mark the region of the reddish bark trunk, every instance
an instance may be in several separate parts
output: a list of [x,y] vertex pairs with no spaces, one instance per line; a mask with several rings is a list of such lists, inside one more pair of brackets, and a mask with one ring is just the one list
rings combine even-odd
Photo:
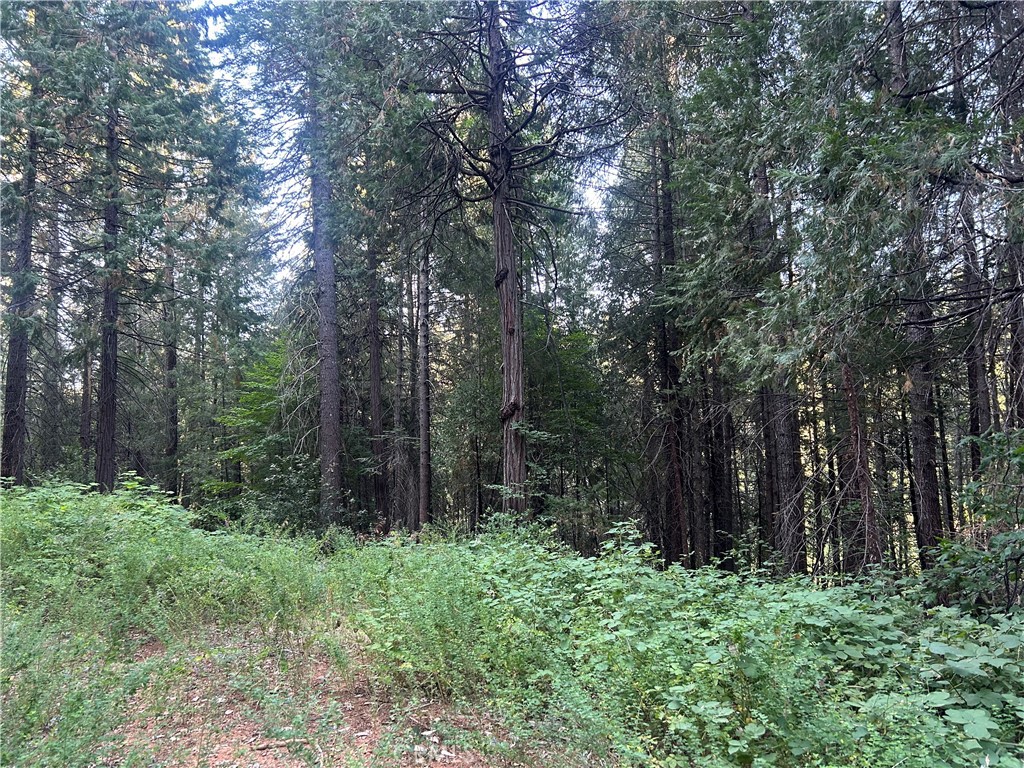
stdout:
[[526,442],[521,427],[524,421],[525,393],[520,278],[510,210],[513,195],[512,154],[504,112],[506,86],[514,61],[502,38],[499,2],[485,3],[489,83],[488,106],[490,182],[492,187],[492,217],[495,270],[494,282],[499,304],[499,321],[502,361],[502,400],[499,415],[502,426],[503,462],[502,483],[505,489],[502,504],[504,512],[523,517],[526,511]]

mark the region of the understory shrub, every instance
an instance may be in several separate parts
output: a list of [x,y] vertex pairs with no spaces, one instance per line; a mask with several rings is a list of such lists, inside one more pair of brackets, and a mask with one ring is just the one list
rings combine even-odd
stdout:
[[[489,702],[510,721],[627,763],[661,766],[1019,766],[1024,758],[1024,621],[1019,614],[972,615],[956,607],[928,607],[919,590],[874,580],[825,590],[804,579],[772,580],[708,570],[657,569],[655,552],[627,526],[617,529],[598,557],[580,558],[536,529],[497,524],[475,540],[422,536],[420,544],[400,535],[363,545],[339,530],[320,540],[195,529],[189,514],[146,488],[127,487],[104,497],[74,485],[4,491],[2,516],[4,639],[3,656],[4,764],[61,764],[62,755],[100,753],[127,685],[110,663],[122,639],[139,630],[171,636],[208,623],[254,625],[269,639],[282,632],[359,643],[378,684],[401,693]],[[75,671],[52,683],[42,671],[55,666]]]

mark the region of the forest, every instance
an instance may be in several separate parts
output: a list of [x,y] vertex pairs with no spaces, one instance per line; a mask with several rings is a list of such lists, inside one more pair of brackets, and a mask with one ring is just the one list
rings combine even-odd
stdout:
[[[248,761],[276,765],[1024,766],[1024,4],[1010,0],[777,1],[757,0],[212,0],[13,0],[0,4],[2,36],[2,477],[3,738],[2,765],[218,765],[207,736],[172,753],[153,736],[158,710],[193,735],[227,712],[246,712]],[[178,711],[168,704],[201,678],[226,706]]]

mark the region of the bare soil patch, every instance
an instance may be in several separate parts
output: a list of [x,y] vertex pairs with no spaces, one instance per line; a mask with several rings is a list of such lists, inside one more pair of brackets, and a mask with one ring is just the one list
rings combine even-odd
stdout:
[[[317,644],[274,640],[243,634],[214,633],[172,649],[157,639],[140,640],[131,658],[137,663],[148,663],[154,670],[148,682],[129,699],[126,718],[114,736],[120,745],[102,766],[193,766],[197,768],[332,768],[336,766],[461,766],[466,767],[536,765],[546,761],[523,758],[508,746],[516,743],[493,718],[459,711],[445,702],[427,701],[399,707],[358,671],[363,664],[341,669]],[[472,734],[472,744],[493,744],[493,749],[482,751],[445,738],[449,734]]]

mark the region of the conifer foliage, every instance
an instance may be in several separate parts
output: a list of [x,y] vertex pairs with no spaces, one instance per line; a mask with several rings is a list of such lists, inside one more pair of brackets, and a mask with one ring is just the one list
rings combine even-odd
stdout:
[[433,523],[473,530],[495,512],[552,525],[567,543],[590,554],[617,522],[634,519],[667,562],[822,576],[889,570],[980,568],[1019,604],[1020,448],[1024,426],[1024,239],[1021,142],[1024,15],[1014,2],[761,3],[528,0],[393,3],[245,0],[201,10],[187,4],[72,1],[4,4],[4,379],[3,476],[23,485],[57,474],[112,489],[124,471],[151,478],[203,513],[204,525],[237,518],[381,532]]

